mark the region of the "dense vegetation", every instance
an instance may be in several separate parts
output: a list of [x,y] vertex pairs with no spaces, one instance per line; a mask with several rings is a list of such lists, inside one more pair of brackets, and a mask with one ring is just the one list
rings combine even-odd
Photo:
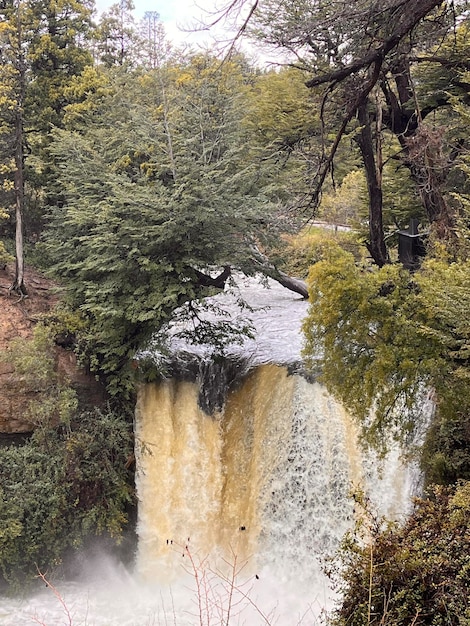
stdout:
[[62,564],[64,555],[77,550],[92,536],[99,535],[111,545],[119,544],[127,521],[133,494],[124,469],[132,451],[131,435],[125,421],[111,412],[95,412],[77,414],[67,426],[42,428],[36,430],[26,443],[1,449],[0,492],[2,501],[0,542],[1,552],[0,566],[3,579],[18,588],[40,571],[44,573]]
[[79,549],[89,537],[98,534],[115,544],[120,542],[133,500],[132,473],[129,469],[132,452],[132,437],[127,421],[111,410],[80,410],[75,391],[57,376],[54,366],[54,346],[51,329],[39,324],[32,340],[16,339],[5,354],[0,354],[2,359],[14,364],[16,375],[12,382],[16,392],[30,398],[22,418],[34,426],[34,433],[21,444],[0,448],[0,556],[0,578],[18,588],[39,571],[43,572],[61,564],[65,553]]
[[[106,383],[117,408],[108,413],[80,415],[72,392],[50,373],[51,326],[40,328],[32,346],[15,345],[8,355],[27,389],[30,361],[39,360],[47,372],[28,414],[37,431],[25,446],[0,451],[3,507],[0,516],[0,567],[6,580],[31,572],[32,563],[53,563],[89,531],[119,533],[129,492],[125,466],[129,427],[123,406],[133,393],[132,357],[178,309],[197,317],[193,304],[224,285],[234,271],[274,273],[276,266],[308,280],[312,307],[305,323],[306,357],[323,372],[324,383],[357,416],[366,443],[384,449],[391,436],[410,443],[422,423],[415,409],[431,389],[437,410],[421,452],[429,493],[404,527],[369,527],[369,543],[345,542],[341,569],[344,602],[336,617],[338,624],[469,623],[463,595],[469,584],[468,566],[462,560],[468,549],[468,486],[457,481],[470,479],[469,372],[469,124],[468,2],[427,0],[324,2],[263,0],[243,28],[267,45],[282,49],[293,60],[288,67],[262,71],[241,54],[222,61],[209,54],[172,49],[156,18],[136,27],[130,2],[117,4],[95,24],[90,5],[73,1],[18,0],[5,3],[0,11],[0,265],[16,257],[16,277],[11,290],[23,298],[28,292],[23,260],[40,266],[62,284],[70,314],[67,330],[79,355]],[[404,259],[397,240],[412,218],[418,222],[425,250]],[[313,217],[350,228],[347,234],[310,229],[305,223]],[[27,487],[39,473],[36,491],[27,494]],[[89,437],[97,458],[87,458]],[[438,571],[429,571],[433,560],[442,564]],[[420,533],[429,533],[426,547],[420,540]],[[99,477],[91,487],[89,470]],[[432,483],[448,485],[448,489],[431,488]]]
[[374,624],[392,624],[396,626],[415,624],[461,626],[469,623],[470,615],[468,603],[469,585],[469,549],[470,545],[469,510],[469,483],[450,488],[436,487],[429,491],[427,497],[416,502],[414,512],[402,527],[396,525],[380,523],[369,511],[361,523],[361,529],[356,529],[356,535],[348,535],[344,540],[342,550],[342,561],[331,564],[331,573],[344,597],[341,607],[334,612],[330,623],[336,626]]

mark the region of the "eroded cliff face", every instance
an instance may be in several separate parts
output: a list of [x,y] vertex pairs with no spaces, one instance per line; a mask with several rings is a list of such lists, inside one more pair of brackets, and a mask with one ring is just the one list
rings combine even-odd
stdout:
[[[54,284],[32,268],[26,270],[26,284],[29,295],[21,300],[16,294],[8,292],[14,277],[14,265],[10,264],[4,269],[0,269],[0,352],[6,351],[14,339],[32,337],[35,326],[41,315],[52,310],[59,300]],[[31,394],[25,394],[12,364],[0,359],[0,436],[6,437],[18,434],[31,432],[33,426],[25,417],[26,408],[32,398]],[[61,379],[68,381],[77,392],[81,406],[101,405],[106,399],[104,388],[93,377],[77,366],[76,358],[73,352],[57,346],[55,357],[55,367]]]

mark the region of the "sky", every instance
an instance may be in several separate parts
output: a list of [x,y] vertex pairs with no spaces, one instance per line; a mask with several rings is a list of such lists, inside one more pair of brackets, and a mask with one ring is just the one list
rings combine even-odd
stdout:
[[[216,49],[219,53],[227,50],[236,32],[234,28],[230,29],[227,21],[221,20],[217,26],[203,29],[203,25],[208,25],[221,14],[220,10],[229,5],[231,0],[133,0],[135,6],[134,17],[137,23],[143,17],[146,11],[157,11],[164,26],[168,41],[178,46],[186,43],[194,47],[200,47],[204,49]],[[272,62],[276,64],[280,60],[275,53],[269,53],[244,40],[236,46],[250,56],[252,60],[261,66],[270,65]],[[96,0],[96,7],[99,12],[104,11],[119,0]],[[253,5],[248,0],[245,5],[247,10]]]
[[[168,39],[176,44],[185,43],[202,44],[209,44],[212,40],[220,35],[220,28],[217,34],[216,29],[203,32],[188,32],[188,30],[194,30],[196,26],[210,23],[218,7],[224,6],[228,2],[221,0],[133,0],[135,7],[134,16],[137,22],[143,17],[146,11],[155,11],[159,13],[160,19],[164,25]],[[96,5],[99,12],[104,11],[118,0],[96,0]]]

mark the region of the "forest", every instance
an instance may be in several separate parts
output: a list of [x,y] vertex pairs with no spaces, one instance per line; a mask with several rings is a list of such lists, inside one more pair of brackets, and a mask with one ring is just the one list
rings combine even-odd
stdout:
[[[405,525],[375,519],[364,503],[366,523],[345,539],[330,574],[343,598],[330,620],[331,625],[470,625],[470,324],[470,49],[469,2],[462,0],[335,0],[235,0],[227,9],[238,21],[238,36],[220,51],[175,46],[168,40],[156,11],[134,20],[132,0],[122,0],[98,16],[92,0],[5,0],[0,6],[0,269],[15,266],[9,298],[28,299],[27,267],[34,267],[55,281],[61,301],[38,321],[33,339],[13,341],[0,358],[14,364],[16,374],[31,399],[26,413],[35,430],[23,445],[0,447],[0,588],[19,588],[40,570],[50,569],[94,535],[105,534],[111,543],[120,543],[131,525],[135,506],[132,482],[132,418],[136,382],[146,374],[135,367],[135,357],[178,310],[197,315],[195,305],[241,274],[262,274],[293,286],[307,284],[310,307],[304,326],[308,367],[321,370],[323,383],[357,419],[364,445],[384,451],[391,440],[399,440],[418,456],[426,485]],[[107,388],[107,407],[83,410],[72,388],[54,374],[53,353],[58,337]],[[423,425],[413,411],[430,388],[436,408],[418,450],[412,444]],[[283,55],[282,64],[255,62],[239,43],[247,39]]]

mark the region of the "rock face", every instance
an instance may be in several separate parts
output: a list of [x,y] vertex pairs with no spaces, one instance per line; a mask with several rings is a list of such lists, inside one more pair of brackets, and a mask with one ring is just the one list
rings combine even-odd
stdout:
[[[26,338],[31,337],[39,316],[50,311],[59,300],[54,284],[36,271],[28,268],[26,274],[27,298],[20,299],[16,294],[8,292],[14,277],[14,265],[10,264],[4,269],[0,269],[0,352],[6,350],[13,339],[20,337]],[[7,362],[0,362],[0,439],[16,434],[31,432],[33,426],[23,418],[25,410],[31,398],[20,392],[15,383],[15,374],[13,366]],[[69,350],[56,347],[56,369],[59,375],[69,382],[77,392],[82,407],[104,404],[106,397],[104,389],[94,377],[78,367],[74,353]]]

